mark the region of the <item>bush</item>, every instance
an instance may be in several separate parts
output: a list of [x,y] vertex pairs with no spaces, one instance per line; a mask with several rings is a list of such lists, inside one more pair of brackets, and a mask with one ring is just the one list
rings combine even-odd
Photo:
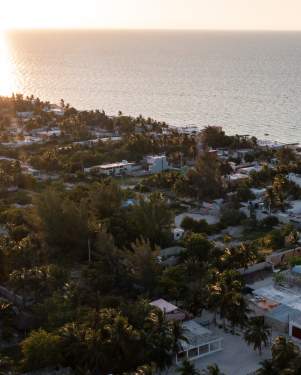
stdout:
[[296,256],[289,259],[289,264],[292,268],[293,267],[297,265],[301,265],[301,256]]
[[265,247],[275,250],[283,248],[285,244],[284,237],[281,231],[274,229],[276,230],[273,230],[268,234],[264,237],[263,242]]
[[244,185],[243,185],[239,187],[238,187],[237,191],[236,196],[239,201],[240,202],[244,202],[249,201],[255,199],[255,196],[252,192],[248,186]]
[[209,234],[211,233],[211,229],[209,225],[206,220],[194,220],[193,218],[186,216],[182,221],[181,226],[184,230],[189,231],[196,233],[202,233]]
[[260,222],[260,224],[261,228],[266,229],[271,229],[280,223],[277,217],[273,216],[269,216],[265,218]]
[[255,159],[254,155],[250,153],[249,153],[245,155],[244,159],[246,163],[252,163]]
[[56,366],[60,364],[61,360],[61,356],[60,337],[57,335],[49,333],[44,330],[39,330],[37,331],[33,331],[21,344],[21,348],[23,356],[23,366],[26,371],[36,370],[47,367]]
[[246,219],[246,215],[238,210],[232,209],[227,209],[229,210],[225,210],[222,214],[220,221],[221,226],[225,228],[229,226],[235,226],[240,225],[243,220]]

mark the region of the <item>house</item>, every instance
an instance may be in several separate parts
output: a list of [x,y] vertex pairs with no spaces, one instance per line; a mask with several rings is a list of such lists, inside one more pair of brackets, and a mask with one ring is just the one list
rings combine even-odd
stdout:
[[178,241],[182,239],[183,237],[185,232],[184,229],[180,228],[174,228],[173,231],[173,237],[174,241]]
[[234,185],[241,183],[241,182],[249,179],[249,176],[245,174],[241,173],[235,173],[233,174],[232,174],[227,177],[228,181],[229,184],[233,186]]
[[289,173],[287,177],[289,181],[293,182],[299,187],[301,187],[301,176],[298,174],[293,173]]
[[247,154],[248,155],[254,153],[255,150],[251,148],[245,148],[247,149],[243,149],[229,150],[228,153],[229,157],[240,159],[244,160]]
[[238,169],[237,170],[238,173],[249,175],[253,172],[260,172],[262,170],[262,166],[257,164],[254,165],[242,167]]
[[257,140],[257,146],[262,149],[273,149],[275,150],[280,149],[286,147],[286,144],[281,142],[270,140]]
[[300,287],[301,285],[300,272],[292,272],[288,270],[280,273],[283,281],[277,283],[270,279],[269,283],[262,283],[259,288],[254,288],[253,294],[249,301],[250,302],[250,306],[256,315],[264,316],[266,324],[280,332],[287,333],[293,338],[300,340],[301,344],[301,336],[299,331],[301,328],[301,292]]
[[65,114],[65,110],[60,106],[56,104],[49,104],[51,105],[44,108],[44,112],[48,113],[52,113],[58,116],[63,116]]
[[299,247],[296,248],[280,252],[275,252],[270,255],[266,257],[266,261],[272,264],[273,268],[284,264],[284,265],[288,263],[290,259],[296,257],[300,257],[301,255],[301,248]]
[[119,176],[124,175],[130,172],[131,172],[134,163],[129,163],[128,161],[124,160],[121,162],[113,163],[94,166],[89,168],[85,168],[84,171],[86,173],[95,172],[101,174],[103,174],[109,176]]
[[150,173],[159,173],[164,171],[170,169],[167,159],[165,155],[153,155],[151,156],[147,156],[145,160],[146,160],[147,168]]
[[21,119],[31,119],[33,115],[33,111],[24,111],[22,112],[16,112],[17,117]]
[[150,303],[150,305],[155,307],[161,310],[164,314],[167,320],[172,320],[183,321],[186,317],[186,313],[182,310],[176,306],[170,303],[163,299],[159,299]]
[[180,345],[181,349],[176,355],[176,364],[178,364],[185,360],[195,360],[200,358],[223,350],[223,338],[218,336],[213,333],[208,329],[199,324],[196,320],[190,320],[183,323],[184,337],[185,335],[186,340],[180,340]]
[[186,125],[188,126],[179,127],[175,127],[178,133],[181,134],[187,135],[189,136],[197,134],[200,132],[200,128],[198,126],[192,125]]

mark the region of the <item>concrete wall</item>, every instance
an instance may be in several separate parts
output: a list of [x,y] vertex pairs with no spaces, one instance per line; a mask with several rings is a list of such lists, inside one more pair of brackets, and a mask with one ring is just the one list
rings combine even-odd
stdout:
[[278,253],[275,253],[271,255],[266,258],[266,261],[272,263],[274,267],[276,267],[280,265],[282,263],[286,263],[290,257],[301,256],[301,247],[297,247],[297,248],[292,249]]
[[241,268],[237,270],[241,275],[248,275],[257,272],[269,269],[272,269],[272,267],[270,263],[268,262],[261,262],[248,267],[247,269]]

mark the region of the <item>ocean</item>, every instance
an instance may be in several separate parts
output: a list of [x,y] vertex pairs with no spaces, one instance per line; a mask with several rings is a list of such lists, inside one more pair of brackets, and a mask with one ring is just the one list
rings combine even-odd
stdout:
[[109,114],[116,114],[120,109],[124,114],[137,115],[142,114],[177,126],[196,125],[202,128],[208,125],[220,125],[230,134],[251,134],[263,139],[267,138],[287,142],[301,142],[301,33],[259,32],[117,31],[16,31],[8,33],[0,39],[0,93],[22,92],[27,95],[33,94],[51,102],[58,102],[62,98],[79,109],[103,109]]

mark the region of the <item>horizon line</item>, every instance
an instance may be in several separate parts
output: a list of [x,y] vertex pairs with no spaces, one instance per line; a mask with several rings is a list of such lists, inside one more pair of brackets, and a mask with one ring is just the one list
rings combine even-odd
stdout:
[[234,29],[225,29],[203,28],[134,28],[112,28],[90,27],[92,28],[84,27],[48,27],[41,27],[28,28],[26,27],[22,28],[14,27],[12,28],[7,28],[3,30],[4,32],[23,31],[23,32],[30,31],[78,31],[114,31],[118,32],[122,31],[133,32],[141,31],[148,32],[256,32],[301,32],[301,28],[299,29]]

